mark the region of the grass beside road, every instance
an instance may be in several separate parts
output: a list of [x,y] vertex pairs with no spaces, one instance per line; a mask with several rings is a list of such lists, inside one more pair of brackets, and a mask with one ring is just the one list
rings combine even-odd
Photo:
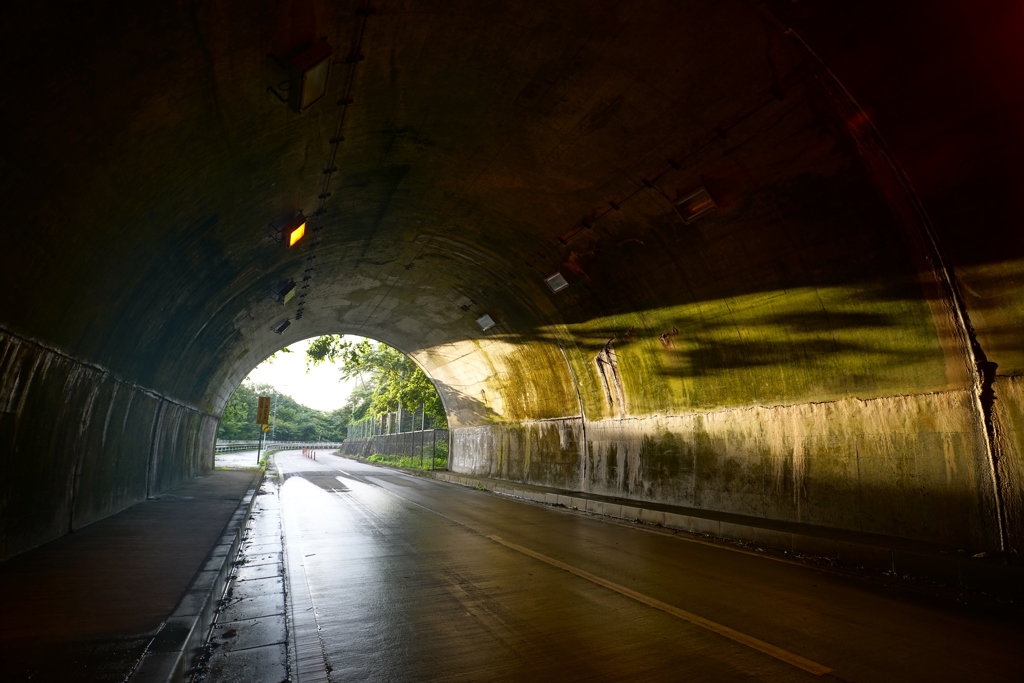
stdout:
[[423,458],[380,454],[375,453],[367,458],[368,462],[394,466],[411,469],[428,470],[432,469],[439,470],[443,470],[447,468],[447,458],[441,457],[433,458],[433,467],[431,467],[431,458],[427,457]]

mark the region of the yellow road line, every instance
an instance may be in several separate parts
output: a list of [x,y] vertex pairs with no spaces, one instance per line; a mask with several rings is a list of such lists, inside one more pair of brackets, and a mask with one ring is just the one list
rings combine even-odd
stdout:
[[833,672],[830,668],[753,637],[668,604],[545,555],[510,542],[496,536],[483,534],[488,538],[504,546],[567,572],[688,622],[811,673],[818,676]]
[[733,641],[818,676],[832,673],[832,669],[761,640],[668,604],[578,568],[506,540],[484,532],[386,488],[381,489],[402,500],[439,516],[508,548],[521,553],[642,603],[729,639]]

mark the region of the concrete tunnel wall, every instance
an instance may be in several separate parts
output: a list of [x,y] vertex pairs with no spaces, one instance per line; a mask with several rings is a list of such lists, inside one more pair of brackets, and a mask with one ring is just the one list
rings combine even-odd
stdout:
[[[9,557],[151,496],[212,467],[216,423],[232,391],[253,366],[285,344],[324,332],[370,335],[408,352],[435,379],[453,426],[452,469],[586,491],[947,543],[963,548],[1019,551],[1024,541],[1024,240],[1020,207],[1024,54],[1011,30],[1021,11],[1012,3],[892,3],[602,2],[459,4],[407,0],[361,12],[362,2],[150,3],[104,10],[23,4],[4,19],[18,106],[3,164],[7,243],[0,272],[0,447],[7,477],[0,492],[0,557]],[[285,78],[270,59],[323,37],[336,49],[329,96],[304,115],[295,115],[266,91]],[[275,225],[301,208],[311,220],[309,240],[288,251],[269,237]],[[690,224],[682,221],[674,202],[703,184],[718,208]],[[285,306],[272,300],[271,287],[292,277],[302,295]],[[559,270],[570,288],[553,294],[542,281]],[[498,323],[484,333],[474,321],[486,312]]]

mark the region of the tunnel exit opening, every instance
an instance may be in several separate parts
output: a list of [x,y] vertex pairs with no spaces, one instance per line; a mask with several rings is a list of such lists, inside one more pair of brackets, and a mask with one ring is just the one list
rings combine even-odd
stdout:
[[414,360],[396,348],[373,339],[340,335],[324,335],[293,343],[274,352],[252,370],[233,392],[222,414],[218,429],[216,451],[223,460],[235,457],[226,454],[249,449],[262,441],[261,425],[257,423],[257,406],[260,395],[269,398],[272,406],[265,427],[267,448],[341,449],[344,454],[362,457],[372,462],[425,470],[447,469],[450,437],[445,406],[434,382]]

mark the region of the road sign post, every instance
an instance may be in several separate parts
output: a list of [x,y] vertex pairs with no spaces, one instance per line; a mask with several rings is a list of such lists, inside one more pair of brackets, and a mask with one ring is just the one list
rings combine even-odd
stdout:
[[257,454],[257,465],[259,465],[261,454],[265,440],[265,436],[269,428],[270,397],[264,396],[259,396],[258,401],[256,423],[261,426],[261,431]]

